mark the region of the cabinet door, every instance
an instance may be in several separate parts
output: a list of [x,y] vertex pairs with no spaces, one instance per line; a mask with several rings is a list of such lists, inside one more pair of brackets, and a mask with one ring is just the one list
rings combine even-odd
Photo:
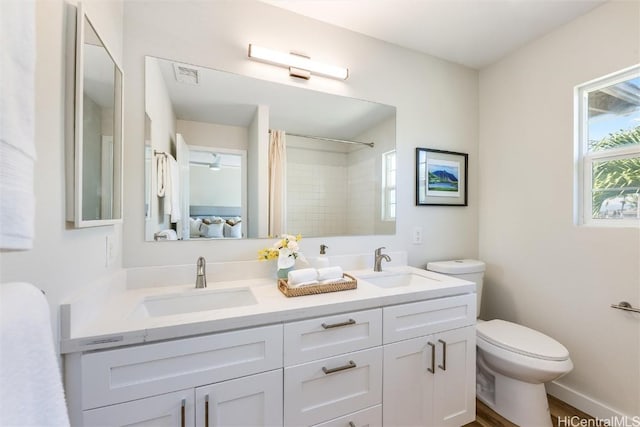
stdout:
[[383,382],[384,386],[383,397],[383,426],[426,426],[431,425],[432,415],[433,390],[434,374],[428,371],[432,366],[435,344],[430,337],[421,337],[386,345],[384,347]]
[[88,427],[95,426],[106,426],[167,427],[182,427],[194,425],[194,398],[193,389],[185,390],[137,400],[96,409],[83,411],[83,425]]
[[282,369],[271,371],[202,387],[196,388],[196,426],[204,427],[233,426],[282,426],[283,417]]
[[436,366],[434,404],[434,426],[460,426],[475,420],[475,327],[467,327],[438,334],[433,338],[437,346],[436,355]]

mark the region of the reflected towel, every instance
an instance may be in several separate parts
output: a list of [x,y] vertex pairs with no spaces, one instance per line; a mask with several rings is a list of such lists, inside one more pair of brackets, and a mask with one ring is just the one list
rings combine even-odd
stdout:
[[316,281],[317,285],[317,270],[310,268],[305,269],[293,270],[288,273],[288,286],[295,287],[307,282]]
[[343,277],[343,269],[339,266],[330,267],[322,268],[318,269],[318,273],[317,280],[322,281],[332,280],[339,279]]
[[0,249],[31,249],[33,245],[35,216],[34,173],[34,164],[36,155],[35,138],[35,63],[36,59],[35,26],[35,2],[11,1],[1,0],[0,5],[0,90]]
[[0,426],[15,426],[19,425],[30,426],[69,426],[60,372],[54,347],[49,306],[42,292],[31,284],[23,283],[7,283],[0,286]]
[[166,230],[162,230],[156,234],[156,240],[162,240],[162,238],[166,238],[166,240],[177,240],[177,234],[175,230],[171,229],[164,229]]

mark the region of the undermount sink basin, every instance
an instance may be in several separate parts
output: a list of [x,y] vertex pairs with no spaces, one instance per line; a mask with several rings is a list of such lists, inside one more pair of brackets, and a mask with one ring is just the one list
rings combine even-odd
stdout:
[[208,290],[191,290],[180,293],[146,297],[139,306],[137,312],[141,311],[148,317],[156,317],[222,309],[244,306],[256,304],[258,302],[249,288],[234,288],[232,289]]
[[362,279],[376,286],[383,288],[390,288],[414,286],[428,286],[440,281],[436,279],[409,272],[401,272],[403,273],[390,274],[366,277]]

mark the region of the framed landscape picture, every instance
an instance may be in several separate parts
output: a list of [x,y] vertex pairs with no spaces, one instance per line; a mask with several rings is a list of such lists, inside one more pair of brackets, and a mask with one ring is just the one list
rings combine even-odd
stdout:
[[457,206],[467,206],[467,172],[468,154],[455,152],[422,148],[416,148],[416,205]]

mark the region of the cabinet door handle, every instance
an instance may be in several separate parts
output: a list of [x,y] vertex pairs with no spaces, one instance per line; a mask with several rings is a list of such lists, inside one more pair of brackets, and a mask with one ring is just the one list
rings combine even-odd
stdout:
[[209,427],[209,394],[205,395],[205,427]]
[[443,357],[442,365],[438,365],[438,367],[444,371],[446,371],[446,356],[447,344],[444,340],[440,339],[439,338],[438,342],[442,343],[443,349],[442,353]]
[[334,368],[328,369],[330,368],[322,367],[322,371],[326,374],[329,374],[349,369],[355,368],[357,367],[356,363],[352,360],[351,359],[348,363],[348,364]]
[[353,421],[349,421],[348,426],[349,427],[356,427],[355,423]]
[[353,325],[357,322],[353,319],[346,320],[348,321],[338,323],[330,324],[322,323],[321,325],[323,329],[329,329],[339,327]]
[[185,427],[185,412],[186,400],[184,399],[182,399],[181,404],[181,427]]
[[436,346],[434,343],[430,342],[426,343],[431,347],[431,367],[426,369],[429,370],[427,371],[435,375],[435,354]]

